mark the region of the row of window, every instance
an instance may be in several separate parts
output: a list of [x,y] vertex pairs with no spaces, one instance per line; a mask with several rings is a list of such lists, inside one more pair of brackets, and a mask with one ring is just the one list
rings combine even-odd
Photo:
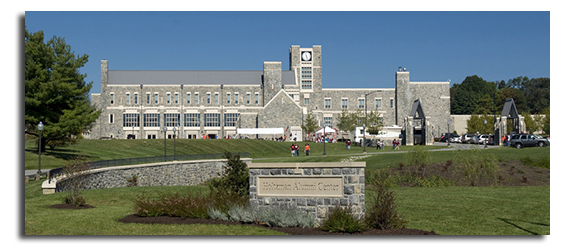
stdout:
[[[207,113],[203,114],[203,119],[201,119],[201,113],[188,113],[184,115],[184,127],[199,127],[202,120],[205,127],[220,127],[220,113]],[[161,114],[155,113],[147,113],[143,115],[143,127],[159,127]],[[123,127],[139,127],[140,123],[140,114],[136,113],[125,113],[123,116]],[[164,125],[167,127],[180,127],[181,114],[171,113],[169,114],[164,114]],[[224,127],[234,127],[239,119],[240,113],[224,113]],[[110,123],[114,123],[114,115],[110,113],[109,120]]]
[[[197,105],[200,104],[200,98],[199,93],[186,93],[185,104],[193,104]],[[159,93],[146,93],[146,105],[152,104],[159,105]],[[125,105],[139,104],[139,100],[138,93],[134,93],[132,98],[131,93],[126,93],[125,100]],[[233,104],[239,104],[239,93],[234,93],[233,98],[231,93],[226,93],[226,104]],[[166,100],[166,104],[179,104],[179,93],[174,93],[173,97],[171,93],[167,93]],[[255,92],[253,99],[250,93],[246,94],[246,104],[259,104],[259,93]],[[204,100],[206,104],[211,104],[212,100],[212,96],[211,93],[207,93]],[[213,96],[213,100],[214,104],[219,104],[219,94],[215,93]],[[110,93],[110,104],[114,104],[115,100],[115,96],[114,93]]]
[[[331,109],[331,98],[325,98],[324,101],[324,108],[327,109]],[[347,109],[348,107],[348,99],[346,98],[342,98],[341,101],[341,108],[343,109]],[[365,107],[365,99],[358,99],[358,108],[360,109],[364,109]],[[382,108],[382,103],[381,99],[375,99],[375,108]],[[394,107],[393,103],[393,99],[390,99],[390,108]],[[306,104],[309,104],[309,98],[307,98],[307,103],[303,102]]]

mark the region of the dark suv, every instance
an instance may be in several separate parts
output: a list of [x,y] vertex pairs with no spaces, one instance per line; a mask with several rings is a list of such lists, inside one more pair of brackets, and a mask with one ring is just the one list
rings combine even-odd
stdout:
[[532,134],[516,134],[512,135],[510,140],[511,146],[513,146],[519,149],[519,148],[529,146],[536,146],[543,147],[547,145],[549,145],[549,141],[546,139],[536,135]]

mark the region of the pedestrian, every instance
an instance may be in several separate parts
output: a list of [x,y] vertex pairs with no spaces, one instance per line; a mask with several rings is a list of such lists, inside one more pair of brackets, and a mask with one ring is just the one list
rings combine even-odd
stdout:
[[396,142],[397,142],[395,138],[392,143],[393,145],[393,150],[396,150]]
[[385,146],[385,142],[383,140],[381,143],[381,149],[383,150]]
[[295,156],[299,156],[299,146],[297,143],[295,146]]
[[379,140],[378,139],[376,143],[377,145],[377,150],[380,150],[381,149],[381,145]]
[[307,156],[309,156],[310,147],[309,144],[306,143],[305,148],[306,157]]
[[291,146],[291,152],[293,158],[295,155],[295,147],[293,143]]
[[351,141],[349,140],[347,140],[346,143],[347,149],[350,150]]

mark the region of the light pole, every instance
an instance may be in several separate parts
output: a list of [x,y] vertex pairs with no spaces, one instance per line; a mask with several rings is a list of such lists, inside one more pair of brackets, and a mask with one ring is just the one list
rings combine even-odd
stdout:
[[177,130],[175,125],[173,128],[174,137],[173,135],[174,141],[174,161],[176,161],[176,132]]
[[[365,98],[364,99],[364,104],[365,116],[365,120],[363,124],[363,131],[364,135],[363,142],[363,153],[366,153],[366,139],[365,141],[366,136],[366,132],[367,114],[367,96],[371,94],[375,93],[378,91],[374,91],[372,92],[371,92],[364,94]],[[377,133],[376,134],[377,136]]]
[[38,124],[39,136],[39,147],[38,156],[39,154],[38,163],[38,174],[41,174],[41,150],[42,146],[41,145],[42,131],[44,127],[44,126],[40,120],[40,123]]
[[[447,129],[448,131],[447,130],[447,135],[450,136],[450,121],[447,121]],[[450,139],[451,138],[447,137],[447,146],[450,146]]]
[[484,135],[484,149],[487,149],[487,139],[485,137],[486,133],[487,135],[487,130],[486,126],[487,124],[487,120],[484,120],[484,130],[485,128]]
[[366,153],[366,125],[367,124],[363,123],[363,143],[362,141],[363,145],[363,153]]
[[166,151],[166,142],[167,136],[166,138],[167,127],[165,123],[165,125],[163,128],[164,137],[163,135],[164,141],[164,157],[165,162],[167,161],[166,156],[167,158]]
[[323,156],[324,156],[328,155],[326,153],[325,145],[326,139],[325,135],[326,123],[324,123],[323,126],[323,140],[322,140],[324,145],[323,148],[324,148],[323,151]]

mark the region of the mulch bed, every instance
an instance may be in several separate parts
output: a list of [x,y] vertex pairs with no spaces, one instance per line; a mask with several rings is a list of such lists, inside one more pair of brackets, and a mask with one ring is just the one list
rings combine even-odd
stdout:
[[439,235],[432,231],[426,231],[414,229],[404,229],[406,228],[389,230],[369,229],[361,233],[350,234],[346,233],[333,233],[324,231],[318,228],[285,227],[270,227],[265,225],[241,223],[237,222],[206,219],[183,219],[179,217],[162,216],[156,217],[141,217],[135,214],[132,214],[120,219],[119,222],[126,223],[155,224],[210,224],[219,225],[217,224],[226,225],[246,225],[255,226],[294,235]]

